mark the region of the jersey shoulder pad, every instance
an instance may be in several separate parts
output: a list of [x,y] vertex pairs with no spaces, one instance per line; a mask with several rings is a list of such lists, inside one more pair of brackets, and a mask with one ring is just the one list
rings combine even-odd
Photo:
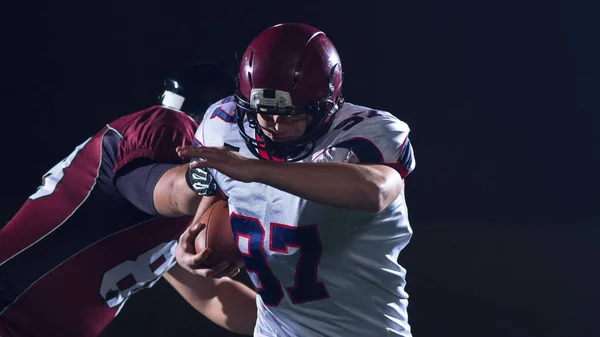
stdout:
[[231,138],[230,135],[238,136],[237,113],[236,108],[232,95],[210,106],[207,111],[200,125],[195,134],[195,139],[198,144],[196,145],[209,146],[222,146],[225,138]]
[[414,158],[411,145],[408,137],[410,130],[408,125],[387,111],[377,110],[357,105],[345,104],[338,114],[330,132],[329,145],[323,155],[333,158],[340,158],[344,161],[350,162],[387,164],[396,167],[400,172],[404,176],[414,169]]

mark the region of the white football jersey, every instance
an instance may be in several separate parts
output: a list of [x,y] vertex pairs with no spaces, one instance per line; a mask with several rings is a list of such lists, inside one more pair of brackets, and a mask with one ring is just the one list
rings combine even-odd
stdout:
[[[314,203],[264,184],[238,182],[212,169],[210,171],[229,200],[231,223],[239,249],[245,257],[246,269],[255,286],[257,294],[258,317],[254,336],[411,336],[407,315],[408,296],[405,290],[405,269],[397,263],[399,253],[408,243],[412,234],[403,192],[393,204],[378,214],[346,210]],[[408,137],[409,127],[389,113],[347,103],[337,114],[330,131],[318,140],[313,154],[301,161],[306,162],[340,162],[385,163],[399,170],[404,177],[414,169],[415,162]],[[236,123],[235,102],[229,97],[210,106],[196,134],[197,141],[204,146],[229,146],[247,158],[254,158],[241,137]],[[245,121],[247,135],[254,136],[254,132]]]

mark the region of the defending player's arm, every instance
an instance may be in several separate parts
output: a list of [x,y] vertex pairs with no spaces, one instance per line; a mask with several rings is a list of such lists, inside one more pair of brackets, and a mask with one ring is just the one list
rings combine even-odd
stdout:
[[[192,266],[199,268],[192,273],[177,265],[162,275],[190,305],[215,323],[225,328],[238,333],[251,335],[254,328],[256,316],[255,293],[243,284],[225,276],[232,276],[240,272],[236,265],[227,263],[211,268],[201,268],[200,264],[207,258],[211,251],[207,250],[196,255],[189,255],[194,260]],[[140,209],[150,214],[166,216],[192,215],[198,212],[195,221],[212,203],[209,196],[204,199],[191,189],[185,176],[189,169],[189,165],[173,166],[169,164],[152,164],[140,166],[120,177],[117,182],[120,192]],[[186,244],[193,247],[193,239],[202,228],[191,226],[182,236],[185,243],[177,245],[176,252],[185,249]],[[202,200],[204,207],[198,205]],[[197,180],[198,184],[204,183]]]
[[179,165],[175,164],[155,163],[149,164],[139,164],[128,172],[124,173],[117,177],[116,181],[116,185],[122,195],[138,208],[148,214],[169,217],[176,217],[195,214],[196,209],[202,197],[189,188],[185,179],[185,174],[189,166],[185,164]]
[[[196,220],[211,203],[210,197],[206,198],[204,208],[199,206],[204,194],[216,191],[212,177],[190,168],[188,164],[181,164],[182,160],[174,151],[175,144],[192,144],[194,126],[186,119],[174,119],[167,116],[154,121],[150,124],[138,123],[134,125],[123,135],[115,167],[116,178],[115,183],[116,187],[125,198],[139,209],[150,215],[173,217],[197,214]],[[213,268],[204,268],[197,270],[192,274],[177,265],[162,276],[196,309],[217,324],[239,333],[251,334],[256,316],[255,296],[253,291],[244,285],[229,278],[215,279],[209,278],[233,275],[237,268],[226,265]],[[200,257],[206,259],[208,250]],[[182,237],[188,234],[189,228]]]
[[188,165],[182,165],[169,170],[159,179],[153,192],[154,205],[158,214],[166,217],[196,214],[200,202],[203,196],[215,195],[217,188],[216,183],[205,169],[196,168],[192,168]]
[[[197,124],[184,115],[173,111],[163,110],[152,115],[148,118],[135,121],[124,130],[120,144],[115,167],[116,186],[121,194],[139,209],[149,214],[170,217],[177,217],[185,215],[194,215],[201,199],[200,194],[208,194],[207,186],[211,183],[205,179],[211,177],[195,174],[191,177],[191,170],[173,150],[177,145],[193,143],[195,129]],[[193,183],[197,186],[205,186],[203,190],[193,189]]]
[[252,335],[256,320],[256,293],[241,283],[229,278],[222,278],[218,279],[198,277],[176,265],[164,277],[194,308],[211,320],[222,327],[237,333],[248,335]]
[[180,165],[159,163],[139,164],[130,171],[119,176],[116,181],[118,190],[138,208],[149,214],[158,215],[166,217],[176,217],[195,214],[203,195],[213,195],[217,189],[216,183],[209,174],[202,169],[193,169],[187,164]]

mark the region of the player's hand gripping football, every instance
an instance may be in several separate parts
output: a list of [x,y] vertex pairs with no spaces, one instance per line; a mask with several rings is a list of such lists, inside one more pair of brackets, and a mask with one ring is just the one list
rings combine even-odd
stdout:
[[239,273],[240,271],[235,263],[223,262],[213,267],[207,267],[203,265],[204,262],[208,257],[211,251],[208,248],[196,253],[194,242],[196,237],[207,225],[202,224],[195,224],[186,229],[180,237],[175,253],[178,264],[191,273],[197,275],[204,277],[216,278],[227,277],[233,277]]
[[186,146],[177,148],[178,155],[185,158],[203,158],[190,164],[190,168],[207,167],[215,169],[225,175],[235,180],[243,182],[255,182],[259,177],[261,161],[253,159],[245,158],[238,153],[226,147],[203,147]]

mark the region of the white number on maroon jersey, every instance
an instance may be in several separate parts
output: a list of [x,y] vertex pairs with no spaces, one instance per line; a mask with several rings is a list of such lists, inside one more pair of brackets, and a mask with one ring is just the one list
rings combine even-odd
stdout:
[[174,252],[177,241],[173,241],[162,243],[154,248],[138,256],[135,261],[130,260],[123,262],[107,271],[103,277],[100,289],[100,294],[110,308],[114,308],[123,302],[132,294],[142,289],[151,287],[158,281],[160,276],[174,265]]
[[64,159],[58,163],[45,174],[42,179],[42,185],[38,187],[37,191],[30,196],[29,199],[33,200],[50,195],[53,193],[57,186],[64,176],[64,169],[68,168],[71,164],[74,159],[77,155],[85,146],[92,138],[88,138],[87,140],[75,148],[75,150],[68,156]]

